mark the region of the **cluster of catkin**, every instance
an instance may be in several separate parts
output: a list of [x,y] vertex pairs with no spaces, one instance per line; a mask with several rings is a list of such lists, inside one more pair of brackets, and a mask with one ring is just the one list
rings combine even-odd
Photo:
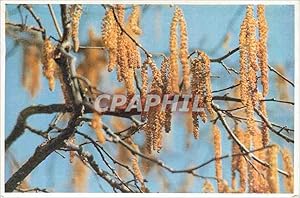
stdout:
[[[248,5],[246,11],[246,15],[242,23],[240,30],[239,40],[240,56],[240,72],[241,94],[240,92],[242,103],[248,108],[246,108],[248,120],[248,127],[250,131],[254,132],[254,120],[253,116],[254,112],[254,108],[258,101],[258,92],[257,79],[258,81],[257,73],[260,69],[261,74],[262,94],[264,98],[268,92],[268,74],[267,51],[267,36],[268,28],[267,23],[265,17],[265,9],[263,5],[257,5],[257,21],[253,15],[253,6]],[[256,32],[258,26],[259,40],[256,39]]]
[[[136,44],[133,40],[137,38],[142,32],[139,26],[140,14],[140,7],[136,5],[133,6],[131,14],[128,18],[127,22],[125,23],[125,5],[117,5],[114,9],[114,7],[107,8],[105,15],[102,22],[102,37],[104,45],[109,51],[109,59],[108,70],[111,71],[117,66],[118,81],[123,81],[127,90],[127,95],[132,97],[135,93],[135,86],[134,81],[135,69],[140,67],[141,61],[140,53]],[[125,34],[124,29],[126,32]]]
[[[190,89],[189,88],[190,84],[189,79],[189,72],[190,66],[189,68],[188,53],[188,43],[187,26],[184,17],[183,12],[180,8],[176,7],[172,20],[170,28],[170,39],[169,43],[170,53],[170,63],[171,71],[170,69],[171,81],[171,89],[172,93],[179,93],[179,85],[178,58],[180,58],[181,66],[182,64],[183,80],[183,86],[184,90]],[[180,35],[180,46],[178,50],[178,48],[177,29],[177,25],[179,25]]]
[[79,37],[79,26],[80,18],[82,14],[83,6],[80,4],[74,4],[70,6],[69,14],[71,18],[71,33],[73,44],[74,50],[76,53],[79,49],[80,44]]
[[[195,138],[198,139],[199,137],[199,129],[198,116],[200,116],[203,122],[206,122],[207,118],[207,116],[205,112],[205,108],[211,115],[213,114],[212,103],[212,92],[210,74],[211,76],[210,67],[210,60],[206,53],[202,52],[198,52],[198,56],[195,58],[191,60],[191,91],[193,99],[194,100],[198,97],[198,107],[203,109],[199,112],[192,112],[193,126],[193,133]],[[193,102],[194,105],[194,101]]]
[[22,84],[26,90],[30,93],[31,97],[37,96],[36,95],[40,88],[40,73],[41,75],[40,68],[40,56],[41,56],[39,48],[35,45],[30,45],[24,46],[23,64],[22,73]]

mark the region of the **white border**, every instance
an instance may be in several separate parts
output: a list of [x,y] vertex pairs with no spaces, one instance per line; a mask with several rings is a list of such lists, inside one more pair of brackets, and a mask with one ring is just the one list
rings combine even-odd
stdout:
[[[185,1],[172,1],[168,0],[164,1],[154,0],[150,2],[142,0],[128,1],[119,1],[120,3],[129,4],[181,4],[194,5],[198,4],[203,5],[230,5],[241,4],[239,5],[252,4],[281,5],[294,5],[295,11],[295,48],[294,52],[295,58],[295,86],[294,90],[295,96],[294,119],[295,132],[294,137],[295,141],[294,148],[294,194],[250,194],[228,193],[224,194],[216,193],[207,194],[193,193],[177,194],[179,193],[164,193],[134,194],[134,197],[210,197],[292,197],[299,196],[299,190],[298,188],[300,183],[299,174],[299,162],[300,156],[299,147],[300,133],[299,128],[300,114],[299,103],[300,99],[299,92],[300,91],[298,86],[300,82],[299,75],[300,70],[299,39],[300,32],[299,31],[299,17],[300,1],[278,1],[280,0],[272,1],[218,1],[220,0],[202,1],[191,0]],[[22,1],[10,0],[0,1],[1,25],[0,39],[1,38],[1,52],[0,56],[1,60],[0,72],[1,76],[0,87],[0,108],[1,112],[0,125],[1,154],[0,169],[0,196],[3,197],[75,197],[133,197],[133,194],[102,193],[51,193],[47,194],[41,193],[4,193],[4,186],[5,182],[4,179],[5,155],[4,157],[5,149],[4,141],[5,137],[5,120],[4,122],[5,114],[5,27],[5,4],[17,4],[21,2],[23,3],[36,4],[44,4],[48,3],[55,4],[72,4],[76,3],[89,4],[102,4],[117,3],[110,0],[96,1],[87,0],[89,1],[76,0],[70,1],[65,0],[57,1],[27,0]]]

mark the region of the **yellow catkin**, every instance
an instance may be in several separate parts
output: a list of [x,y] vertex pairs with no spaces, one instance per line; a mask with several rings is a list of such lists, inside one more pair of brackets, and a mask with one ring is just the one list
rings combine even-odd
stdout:
[[[232,159],[231,164],[231,168],[232,178],[231,176],[232,182],[231,182],[232,184],[232,188],[235,189],[236,189],[236,176],[235,171],[238,170],[239,158],[239,156],[233,156]],[[238,144],[234,141],[232,141],[232,154],[236,154],[240,152],[240,150]],[[239,134],[241,130],[237,124],[236,124],[234,132],[234,133],[237,137],[238,132]],[[242,137],[238,138],[240,142],[241,141],[243,140],[239,139]]]
[[[147,148],[149,153],[151,153],[152,149],[155,150],[160,150],[162,146],[161,144],[162,140],[162,131],[164,124],[165,118],[165,114],[161,110],[161,104],[158,105],[153,107],[150,107],[147,118],[147,123],[145,127],[144,128],[146,134]],[[148,63],[152,71],[153,76],[153,80],[151,84],[151,89],[150,94],[155,94],[161,96],[162,94],[162,81],[161,74],[160,70],[156,67],[155,63],[150,59],[149,58]]]
[[179,10],[180,12],[179,24],[180,28],[180,35],[181,39],[179,55],[182,66],[183,78],[183,84],[184,90],[188,90],[190,86],[189,76],[190,70],[188,59],[188,38],[187,27],[182,10]]
[[248,100],[248,86],[247,77],[248,73],[247,62],[248,59],[247,54],[248,49],[247,48],[247,18],[245,18],[242,23],[241,27],[240,28],[239,41],[240,57],[239,61],[240,65],[240,92],[241,100],[244,105],[246,105]]
[[170,53],[170,73],[171,81],[172,93],[179,93],[179,83],[178,64],[178,56],[177,37],[177,25],[179,21],[180,17],[180,9],[178,8],[176,8],[173,16],[170,28],[170,39],[169,43]]
[[30,93],[31,97],[35,97],[40,88],[40,73],[41,75],[40,68],[40,51],[36,45],[27,45],[29,46],[25,46],[24,51],[23,60],[22,79],[22,84],[25,89]]
[[[270,137],[269,139],[269,133],[267,125],[264,121],[261,125],[262,142],[264,147],[268,145],[270,140],[269,141]],[[260,100],[259,105],[259,109],[266,119],[267,119],[268,115],[267,114],[267,109],[266,102],[262,100],[264,99],[262,95],[260,94],[259,93],[259,98]]]
[[[213,132],[214,146],[215,158],[220,158],[222,154],[221,136],[220,132],[216,124],[213,124],[212,131]],[[222,161],[220,159],[216,159],[215,162],[215,167],[216,177],[218,180],[217,184],[218,188],[218,192],[221,192],[223,190],[223,186],[221,181],[223,177],[222,170]]]
[[[262,165],[255,161],[253,161],[253,165],[257,168],[258,171],[257,171],[251,166],[249,166],[249,192],[261,193],[266,192],[269,190],[268,187],[268,183],[264,177],[265,171],[266,173],[266,168]],[[262,136],[262,134],[260,130],[256,127],[255,128],[254,134],[252,137],[252,148],[254,149],[258,149],[263,147]],[[265,152],[266,151],[263,150],[255,152],[255,155],[260,159],[265,160]]]
[[[170,70],[170,66],[169,59],[166,57],[164,57],[162,62],[161,65],[161,81],[164,82],[162,86],[162,94],[165,95],[170,94],[171,92],[171,87]],[[168,133],[171,131],[171,122],[172,116],[171,107],[169,106],[167,106],[163,116],[164,116],[164,124],[165,132]]]
[[[245,192],[247,183],[247,163],[246,159],[242,156],[239,156],[238,159],[237,165],[237,169],[239,173],[240,177],[239,182],[240,180],[240,186],[238,190],[238,192]],[[248,134],[244,134],[244,133],[240,128],[236,128],[236,135],[239,140],[240,140],[248,149],[250,145],[250,141],[249,136],[246,135]],[[240,153],[240,150],[239,151]]]
[[288,174],[290,176],[284,176],[283,181],[284,179],[284,183],[285,191],[289,193],[293,193],[294,189],[294,174],[293,161],[290,153],[288,149],[283,149],[281,152],[282,156],[284,169]]
[[142,87],[141,90],[141,97],[145,97],[147,95],[148,89],[148,58],[143,64],[141,70]]
[[140,23],[140,21],[141,9],[139,5],[134,5],[132,9],[132,11],[129,17],[128,18],[128,25],[130,29],[131,29],[134,34],[138,35],[142,34],[142,31],[139,25]]
[[115,66],[117,62],[117,47],[118,29],[116,21],[114,17],[113,11],[112,8],[108,8],[106,12],[102,22],[102,38],[105,48],[106,46],[109,50],[109,58],[108,71],[112,71]]
[[199,126],[198,113],[196,112],[192,112],[192,119],[193,127],[192,131],[195,139],[199,139]]
[[86,190],[88,178],[88,167],[84,164],[80,158],[76,158],[76,159],[73,166],[73,174],[72,181],[73,187],[75,192],[85,192]]
[[257,8],[258,28],[259,37],[258,46],[258,53],[257,55],[259,59],[259,64],[261,72],[261,82],[263,90],[262,93],[264,98],[268,93],[269,88],[268,81],[268,62],[267,47],[268,27],[267,21],[265,15],[265,6],[263,5],[258,5]]
[[48,79],[49,87],[50,90],[53,91],[55,87],[55,73],[56,67],[54,59],[54,48],[49,38],[47,38],[44,40],[43,47],[42,60],[43,68],[43,72],[44,76]]
[[[144,183],[144,179],[141,171],[139,165],[138,160],[138,156],[136,154],[132,154],[132,159],[131,157],[132,163],[132,168],[135,176],[139,182],[143,185]],[[136,151],[139,151],[138,145],[133,142],[132,139],[128,139],[127,141],[132,148]]]
[[91,122],[91,126],[94,130],[96,134],[98,140],[100,144],[104,144],[106,140],[105,137],[105,135],[103,131],[101,117],[98,113],[93,113],[93,117]]
[[211,76],[210,69],[210,60],[208,56],[204,52],[200,52],[199,56],[200,55],[202,57],[203,61],[204,71],[203,75],[205,76],[205,94],[206,100],[205,98],[207,109],[211,115],[213,112],[213,110],[211,105],[212,99],[212,92],[211,83],[210,74]]
[[204,193],[213,193],[214,192],[214,188],[210,181],[206,179],[203,184],[202,191]]
[[71,15],[71,26],[72,28],[71,33],[74,47],[74,51],[77,52],[79,49],[80,42],[79,39],[79,26],[80,16],[81,18],[83,8],[81,4],[75,4],[71,6],[70,17]]
[[269,186],[270,192],[273,193],[278,193],[279,191],[278,170],[277,172],[278,164],[277,159],[278,151],[279,149],[277,145],[273,145],[273,146],[269,148],[267,153],[268,161],[268,162],[270,166],[267,171],[267,178]]

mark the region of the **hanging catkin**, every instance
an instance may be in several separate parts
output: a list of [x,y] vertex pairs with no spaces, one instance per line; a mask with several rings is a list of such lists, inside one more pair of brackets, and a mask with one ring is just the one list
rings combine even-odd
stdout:
[[248,84],[247,80],[248,70],[247,63],[248,59],[247,50],[248,52],[247,45],[247,38],[246,40],[247,34],[247,18],[244,18],[244,19],[240,28],[239,42],[240,56],[239,63],[240,61],[240,92],[241,100],[244,105],[246,105],[248,100]]
[[179,84],[178,67],[178,62],[177,57],[178,59],[177,34],[177,25],[179,21],[180,15],[180,9],[177,7],[174,12],[170,28],[170,39],[169,43],[170,51],[170,73],[171,81],[172,93],[179,93],[179,87],[178,82]]
[[141,10],[139,5],[134,5],[132,9],[132,11],[129,17],[128,18],[128,25],[130,29],[131,29],[133,33],[137,35],[141,35],[142,33],[142,31],[139,25],[140,23]]
[[267,21],[265,17],[265,6],[263,5],[258,5],[257,8],[258,28],[259,37],[258,46],[258,51],[257,55],[259,59],[259,64],[261,72],[261,82],[263,90],[262,93],[263,97],[265,97],[268,93],[269,86],[268,83],[268,63],[267,44],[268,30],[268,26]]
[[[170,63],[168,58],[164,56],[161,65],[161,81],[164,82],[162,86],[162,93],[164,96],[170,94],[171,92],[171,87],[170,68]],[[165,132],[168,133],[171,131],[171,122],[172,116],[171,107],[169,106],[167,106],[164,113],[164,124]]]
[[80,16],[81,18],[83,8],[81,4],[76,4],[72,5],[70,10],[71,22],[71,26],[72,28],[71,33],[74,47],[74,51],[77,52],[79,49],[80,42],[79,41],[79,26]]
[[[264,121],[261,125],[262,142],[264,147],[268,145],[270,140],[269,139],[269,133],[267,125]],[[263,96],[259,93],[259,97],[258,95],[260,101],[259,102],[259,109],[264,117],[267,119],[268,119],[266,103],[264,100]]]
[[85,192],[86,190],[88,178],[88,167],[84,164],[80,158],[76,158],[75,162],[73,166],[73,175],[72,182],[74,190],[74,191],[79,192]]
[[[138,160],[138,156],[136,154],[132,154],[131,160],[132,164],[132,168],[135,176],[139,182],[143,185],[144,183],[144,179],[141,171],[139,165]],[[127,141],[130,146],[137,152],[139,152],[139,149],[137,143],[136,145],[130,137]]]
[[267,171],[267,179],[269,184],[269,188],[271,193],[278,193],[279,191],[278,170],[277,172],[278,165],[277,160],[278,151],[279,149],[277,145],[273,145],[273,146],[269,148],[267,154],[268,158],[268,162],[270,166]]
[[[144,128],[146,135],[147,149],[149,153],[151,153],[153,148],[153,150],[157,150],[159,151],[162,146],[161,144],[162,140],[162,131],[164,124],[165,119],[165,115],[163,111],[161,111],[161,103],[158,105],[150,107],[147,118],[147,123],[145,127]],[[155,95],[162,96],[162,85],[163,85],[160,71],[152,60],[148,58],[148,63],[152,71],[153,77],[153,79],[151,85],[151,89],[150,93]]]
[[284,170],[287,172],[289,176],[284,176],[283,181],[284,179],[284,185],[286,192],[291,193],[293,193],[294,189],[294,171],[292,158],[290,153],[288,149],[287,150],[286,148],[281,151],[283,162]]
[[[177,7],[176,6],[172,20],[170,28],[170,38],[169,42],[170,54],[170,73],[171,81],[172,93],[179,93],[179,81],[178,62],[178,58],[179,56],[181,62],[183,75],[183,85],[185,90],[186,90],[190,87],[189,76],[188,52],[188,41],[187,28],[183,13],[181,9]],[[178,49],[177,26],[178,25],[179,25],[180,31],[180,50]]]
[[117,24],[115,20],[112,8],[108,8],[110,9],[107,9],[104,17],[102,23],[102,38],[105,48],[106,46],[109,50],[109,58],[108,71],[112,71],[115,66],[117,62],[117,40],[119,32],[118,29]]
[[205,80],[205,100],[207,109],[210,114],[214,113],[211,105],[212,99],[212,90],[211,86],[210,71],[210,60],[206,53],[205,53],[201,51],[199,54],[202,57],[203,61],[203,67],[204,72],[201,74],[204,76]]
[[105,135],[103,131],[101,117],[98,113],[93,113],[93,117],[91,122],[91,126],[94,130],[96,134],[98,140],[100,144],[104,144],[106,140],[105,137]]
[[214,188],[210,181],[206,179],[203,184],[202,191],[204,193],[213,193],[214,192]]
[[36,45],[29,45],[24,47],[23,54],[23,59],[22,78],[22,84],[25,89],[30,93],[31,97],[37,96],[36,95],[40,88],[40,73],[41,75],[40,68],[40,51]]
[[43,47],[42,60],[43,68],[43,72],[44,76],[48,79],[49,87],[50,90],[53,91],[55,87],[55,73],[56,67],[54,57],[54,48],[49,38],[47,38],[44,40]]
[[[214,146],[215,158],[220,158],[222,154],[221,136],[220,132],[216,124],[213,124],[212,129],[214,142]],[[223,190],[223,183],[221,180],[223,179],[222,168],[222,162],[220,159],[216,159],[215,162],[215,166],[216,178],[218,179],[217,184],[218,188],[218,192],[222,192]]]
[[190,69],[188,59],[188,40],[187,27],[182,10],[179,10],[180,17],[179,19],[180,35],[181,39],[179,55],[182,67],[183,77],[183,84],[184,90],[188,90],[190,86],[189,77]]

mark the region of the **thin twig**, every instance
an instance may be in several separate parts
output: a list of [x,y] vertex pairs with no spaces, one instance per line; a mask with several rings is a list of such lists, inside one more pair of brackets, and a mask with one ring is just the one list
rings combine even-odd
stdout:
[[54,11],[51,4],[48,4],[48,8],[50,12],[52,19],[58,34],[59,38],[62,39],[62,32],[58,24],[58,22],[55,15]]

